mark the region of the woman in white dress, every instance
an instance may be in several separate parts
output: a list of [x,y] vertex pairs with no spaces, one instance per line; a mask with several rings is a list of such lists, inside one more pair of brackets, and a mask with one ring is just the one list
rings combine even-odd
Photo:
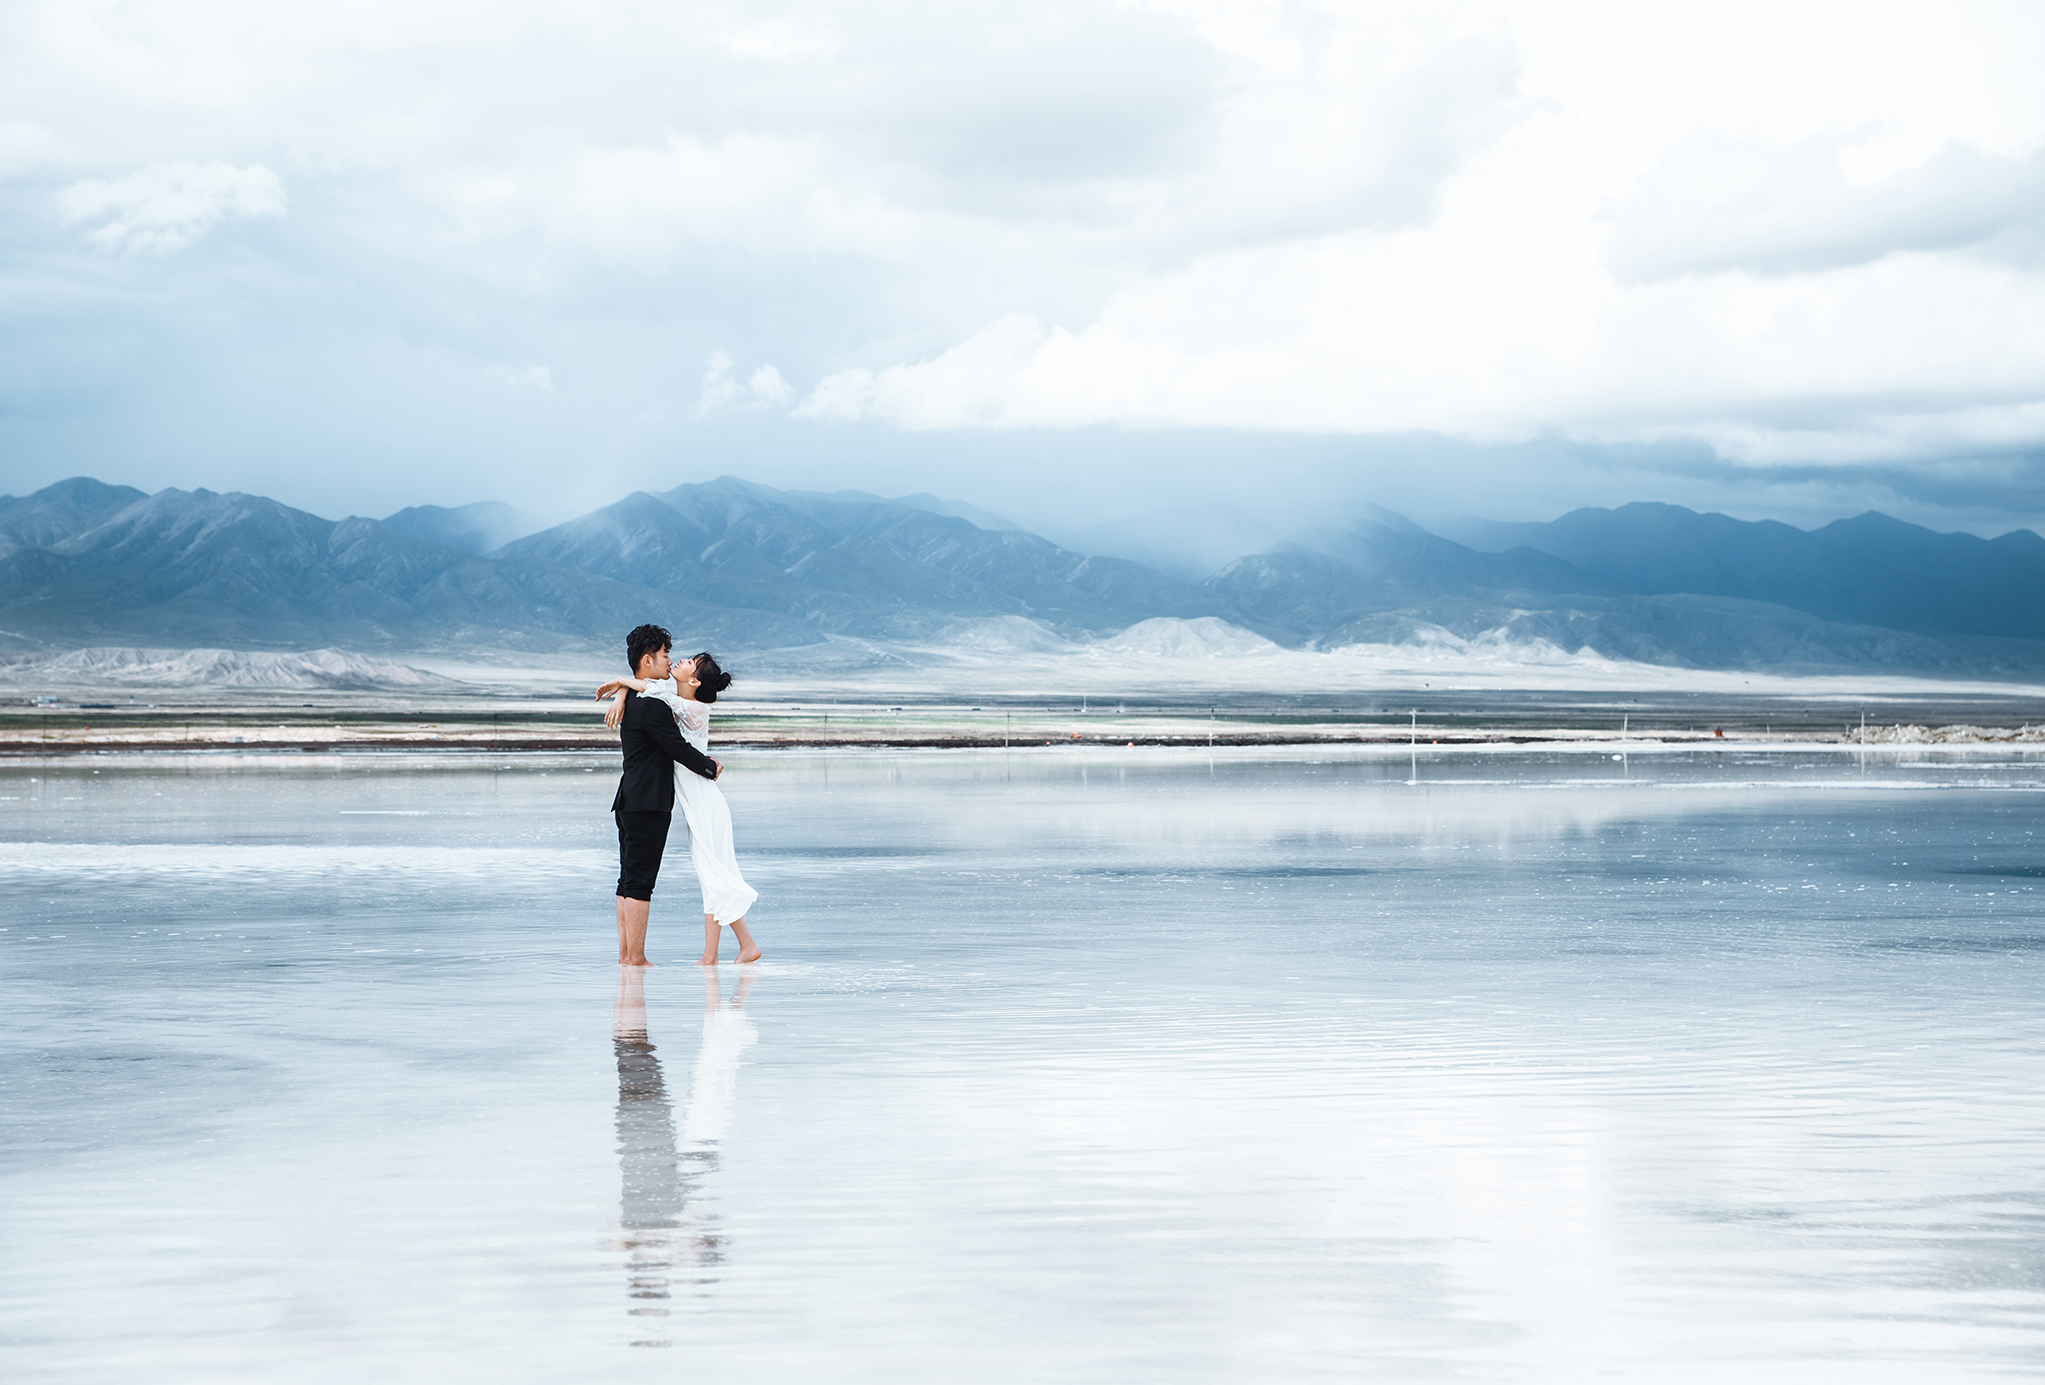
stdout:
[[[739,944],[739,963],[757,962],[763,954],[746,926],[745,915],[759,895],[743,879],[736,863],[730,812],[719,784],[676,765],[676,801],[686,818],[690,834],[690,851],[702,891],[705,919],[705,949],[698,965],[713,966],[718,962],[722,927],[730,927]],[[709,706],[732,681],[708,652],[674,664],[671,678],[662,680],[614,679],[599,690],[598,696],[617,693],[606,713],[606,723],[615,728],[620,721],[627,688],[666,701],[674,711],[682,736],[707,755]]]

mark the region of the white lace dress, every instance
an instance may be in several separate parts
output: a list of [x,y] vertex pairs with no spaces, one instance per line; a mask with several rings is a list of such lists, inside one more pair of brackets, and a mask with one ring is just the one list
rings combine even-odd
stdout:
[[[729,807],[717,783],[677,764],[675,771],[677,805],[685,816],[689,828],[691,857],[701,886],[704,912],[723,926],[744,918],[759,895],[746,882],[737,867]],[[683,737],[699,751],[709,754],[708,734],[709,706],[681,697],[673,679],[649,682],[645,695],[661,699],[674,710]]]

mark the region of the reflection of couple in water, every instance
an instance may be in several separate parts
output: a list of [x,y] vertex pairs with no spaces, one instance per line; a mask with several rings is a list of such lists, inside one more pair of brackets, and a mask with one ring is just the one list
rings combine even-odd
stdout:
[[[705,945],[700,965],[715,968],[724,926],[737,936],[740,963],[756,962],[762,955],[744,920],[757,896],[737,868],[729,809],[717,782],[723,767],[708,755],[708,708],[732,681],[708,652],[676,663],[669,633],[656,625],[642,625],[627,637],[627,657],[634,676],[605,683],[596,696],[613,698],[604,718],[622,736],[623,772],[613,806],[621,844],[617,894],[620,974],[613,1021],[618,1078],[617,1131],[622,1191],[621,1222],[632,1316],[667,1317],[673,1277],[694,1267],[694,1280],[707,1283],[722,1251],[705,1215],[690,1206],[703,1178],[717,1167],[719,1143],[730,1123],[742,1053],[757,1037],[743,1006],[757,978],[747,967],[727,1004],[716,970],[706,971],[703,1033],[679,1130],[648,1028],[643,988],[650,903],[677,803],[685,816],[704,907]],[[668,1339],[645,1339],[634,1346],[667,1346]]]
[[[716,1170],[720,1143],[730,1123],[742,1052],[756,1040],[756,1029],[743,1010],[756,978],[744,972],[729,1003],[724,1000],[717,972],[707,972],[703,1034],[678,1132],[657,1054],[648,1034],[642,969],[621,968],[613,1020],[619,1086],[616,1122],[621,1176],[621,1247],[627,1254],[629,1313],[635,1317],[668,1317],[677,1274],[710,1283],[723,1249],[706,1216],[691,1205],[704,1177]],[[668,1346],[669,1339],[635,1340],[634,1346]]]
[[737,938],[740,963],[757,961],[762,953],[746,926],[745,914],[758,896],[741,875],[736,862],[729,809],[717,781],[723,767],[708,755],[709,707],[732,680],[708,652],[677,663],[671,658],[672,638],[661,626],[641,625],[627,636],[627,657],[634,676],[605,682],[596,696],[613,698],[604,719],[621,734],[623,772],[613,806],[620,842],[620,873],[616,890],[620,965],[651,966],[644,952],[651,900],[677,802],[688,821],[691,857],[701,885],[706,943],[699,965],[712,966],[718,962],[722,927],[729,927]]

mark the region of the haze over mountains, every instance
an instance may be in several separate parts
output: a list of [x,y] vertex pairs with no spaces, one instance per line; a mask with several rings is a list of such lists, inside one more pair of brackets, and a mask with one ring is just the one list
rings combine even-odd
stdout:
[[508,542],[543,527],[534,517],[501,502],[485,501],[452,508],[429,505],[410,507],[384,518],[383,523],[397,533],[446,545],[480,557]]
[[1153,636],[1175,649],[1260,647],[1216,632],[1234,625],[1293,649],[1393,643],[1447,650],[1548,650],[1704,668],[1867,668],[1995,675],[2045,670],[2045,539],[2023,530],[1992,540],[1931,531],[1871,513],[1812,532],[1649,504],[1574,512],[1546,525],[1459,521],[1443,536],[1376,508],[1234,561],[1197,584],[1121,558],[1080,554],[957,500],[780,491],[729,477],[655,494],[642,492],[550,529],[496,502],[330,521],[259,496],[170,489],[153,495],[80,477],[23,497],[0,497],[0,648],[29,653],[110,645],[383,651],[611,651],[629,626],[653,618],[720,650],[791,649],[849,637],[900,646],[1058,649],[1064,641],[1098,641],[1150,619],[1198,623]]

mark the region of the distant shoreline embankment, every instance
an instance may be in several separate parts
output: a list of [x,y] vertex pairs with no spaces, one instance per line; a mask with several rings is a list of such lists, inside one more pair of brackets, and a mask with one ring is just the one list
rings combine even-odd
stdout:
[[[1848,744],[1875,746],[2045,745],[2045,725],[1844,725],[1830,714],[1796,721],[1751,712],[1709,720],[1693,710],[1683,717],[1603,714],[1591,725],[1581,711],[1479,709],[1444,715],[1195,714],[1176,708],[1105,712],[895,706],[835,707],[830,709],[750,708],[719,719],[715,748],[737,753],[775,749],[978,750],[1065,747],[1176,748],[1333,747],[1459,747],[1533,745]],[[0,758],[104,754],[299,753],[331,754],[389,752],[441,754],[616,753],[617,739],[593,711],[519,710],[452,716],[443,711],[106,707],[62,706],[0,715]]]

